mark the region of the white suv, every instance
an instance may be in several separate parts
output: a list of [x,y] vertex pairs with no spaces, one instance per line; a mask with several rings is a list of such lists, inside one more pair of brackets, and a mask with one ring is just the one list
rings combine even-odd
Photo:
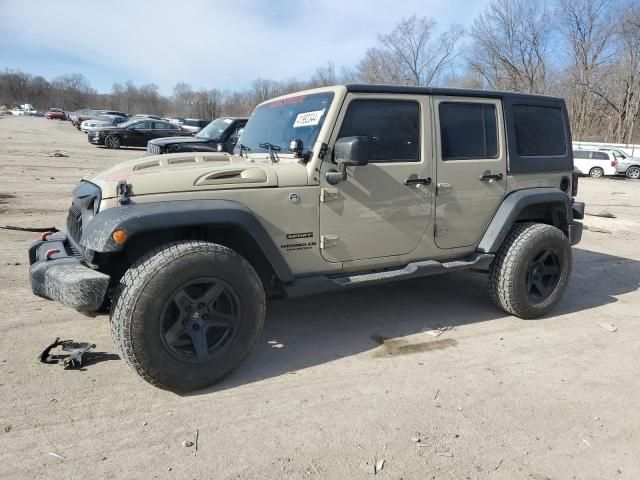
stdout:
[[606,176],[614,176],[618,174],[617,169],[617,160],[611,151],[589,150],[582,149],[573,151],[574,163],[574,167],[579,173],[590,176],[594,178],[600,178]]

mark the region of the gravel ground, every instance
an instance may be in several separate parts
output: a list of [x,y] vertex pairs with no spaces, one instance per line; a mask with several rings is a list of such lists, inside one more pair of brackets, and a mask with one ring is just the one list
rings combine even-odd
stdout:
[[[558,309],[543,319],[526,322],[499,312],[489,301],[483,274],[452,274],[268,305],[267,323],[259,345],[238,371],[217,387],[182,397],[144,384],[119,358],[110,339],[107,317],[90,318],[30,294],[26,250],[35,234],[0,230],[0,479],[155,478],[240,479],[367,478],[373,475],[373,464],[384,467],[376,475],[392,479],[640,479],[640,417],[636,410],[640,393],[640,329],[639,296],[640,183],[621,179],[581,180],[579,197],[592,215],[607,210],[617,218],[587,217],[583,242],[574,249],[574,270],[568,291]],[[140,149],[110,151],[92,146],[69,123],[36,118],[0,117],[0,225],[63,226],[73,186],[84,176],[144,153]],[[38,351],[57,336],[96,343],[99,356],[90,364],[75,372],[36,362]],[[436,339],[426,332],[437,325],[451,327]],[[46,156],[58,148],[67,151],[68,157]],[[602,328],[601,321],[617,326],[615,333]],[[194,442],[198,432],[198,448],[182,446],[184,441]]]

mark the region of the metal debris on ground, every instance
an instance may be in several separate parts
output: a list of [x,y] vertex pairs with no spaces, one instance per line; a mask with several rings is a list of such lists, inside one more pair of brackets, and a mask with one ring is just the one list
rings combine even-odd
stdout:
[[454,328],[451,326],[441,326],[439,325],[432,329],[427,330],[424,332],[434,337],[438,337],[439,336],[446,331],[451,330]]
[[62,460],[64,460],[66,457],[63,456],[53,452],[48,452],[49,455],[59,459]]
[[[38,358],[41,363],[59,364],[65,368],[65,369],[76,368],[82,365],[82,355],[95,348],[97,346],[88,342],[76,342],[72,340],[62,340],[62,342],[58,336],[56,339],[41,352]],[[67,355],[55,354],[51,354],[50,351],[58,347],[62,347],[62,351],[67,353]]]
[[55,150],[51,152],[46,156],[53,157],[69,157],[69,153],[63,150]]
[[375,471],[376,473],[382,470],[384,466],[385,462],[385,460],[383,459],[379,459],[375,464]]
[[609,332],[613,332],[617,331],[617,327],[615,325],[608,323],[604,322],[600,322],[597,324]]
[[611,230],[603,228],[592,226],[584,225],[584,229],[592,232],[603,233],[607,234],[611,234],[612,232]]
[[196,429],[195,436],[195,451],[199,450],[198,449],[198,443],[199,433],[198,429]]
[[616,215],[606,210],[604,210],[596,214],[592,213],[585,212],[585,215],[597,217],[606,218],[617,218]]

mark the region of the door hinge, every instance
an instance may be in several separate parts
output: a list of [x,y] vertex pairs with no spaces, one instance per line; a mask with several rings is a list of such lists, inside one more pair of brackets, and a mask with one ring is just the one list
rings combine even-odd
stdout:
[[340,194],[339,190],[334,188],[321,188],[320,197],[320,202],[323,203],[339,198]]
[[320,247],[321,249],[325,249],[329,248],[338,244],[339,237],[336,235],[322,235],[320,238]]
[[449,193],[452,191],[452,185],[448,183],[439,183],[438,182],[436,191],[437,195],[441,195]]

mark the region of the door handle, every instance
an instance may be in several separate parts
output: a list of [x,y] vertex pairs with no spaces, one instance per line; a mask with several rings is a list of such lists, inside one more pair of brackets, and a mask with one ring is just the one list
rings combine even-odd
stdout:
[[415,185],[419,184],[426,185],[430,185],[432,181],[433,180],[429,177],[424,178],[416,177],[410,177],[406,179],[405,178],[404,184],[407,185]]
[[502,173],[494,174],[488,173],[490,174],[483,174],[480,178],[481,181],[494,180],[500,180],[503,178],[503,174]]

